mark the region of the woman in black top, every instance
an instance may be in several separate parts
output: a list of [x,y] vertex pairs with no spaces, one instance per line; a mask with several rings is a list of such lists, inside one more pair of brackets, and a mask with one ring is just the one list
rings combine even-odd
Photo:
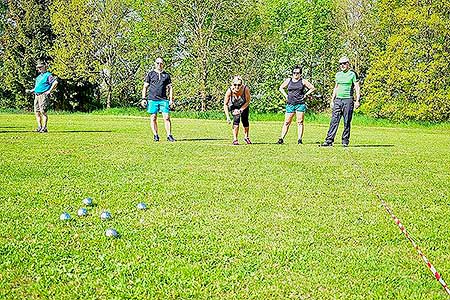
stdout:
[[[298,133],[298,144],[302,144],[302,140],[304,129],[304,115],[306,108],[305,98],[315,90],[314,86],[305,79],[301,79],[301,72],[302,70],[300,66],[294,66],[292,73],[292,77],[285,80],[281,85],[279,89],[280,91],[287,100],[285,120],[282,128],[281,135],[277,143],[282,145],[284,142],[284,138],[288,131],[290,125],[295,114],[297,115]],[[286,87],[288,89],[288,93],[284,92]],[[305,87],[309,90],[305,93]]]
[[244,128],[244,142],[247,144],[251,144],[249,137],[249,123],[248,118],[249,114],[250,92],[248,87],[244,85],[241,76],[235,76],[232,83],[231,87],[227,89],[224,99],[224,110],[228,123],[231,123],[229,112],[231,112],[233,116],[233,145],[238,145],[238,138],[239,124],[241,120]]

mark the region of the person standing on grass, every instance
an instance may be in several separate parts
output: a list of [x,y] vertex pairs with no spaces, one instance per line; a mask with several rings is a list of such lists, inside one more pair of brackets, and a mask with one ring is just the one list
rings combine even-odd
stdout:
[[[277,143],[282,144],[284,143],[284,139],[295,114],[297,115],[298,133],[298,144],[302,144],[302,141],[304,129],[304,115],[306,108],[305,98],[315,90],[314,86],[301,76],[302,68],[299,66],[295,66],[292,71],[292,77],[285,80],[279,88],[279,90],[287,100],[285,120],[282,128],[281,135]],[[305,86],[308,90],[305,94]],[[288,93],[286,94],[285,90],[287,87]]]
[[36,70],[40,73],[37,77],[35,81],[35,85],[34,89],[26,89],[25,93],[34,93],[34,110],[37,123],[38,127],[35,131],[41,133],[47,133],[48,131],[47,127],[48,119],[47,111],[49,106],[49,98],[52,92],[57,86],[58,82],[54,76],[47,69],[47,64],[43,61],[39,60],[36,66]]
[[252,144],[249,138],[249,114],[250,92],[249,88],[245,85],[243,83],[241,76],[234,76],[231,87],[227,89],[224,99],[224,110],[226,117],[228,123],[232,123],[229,115],[230,111],[233,116],[233,130],[232,128],[233,136],[233,145],[239,145],[238,139],[239,125],[241,121],[244,128],[244,142],[247,144]]
[[163,116],[168,142],[176,142],[171,132],[171,121],[169,116],[170,108],[173,104],[173,91],[170,74],[169,74],[164,71],[164,62],[162,58],[158,57],[155,61],[155,65],[154,70],[150,71],[145,77],[142,92],[142,98],[141,105],[147,109],[147,111],[151,116],[151,127],[154,137],[154,141],[158,142],[160,139],[158,134],[157,117],[158,112],[161,112]]
[[[331,99],[330,106],[332,109],[332,115],[329,128],[326,139],[321,146],[325,147],[332,146],[336,135],[341,117],[343,116],[344,122],[344,130],[342,136],[342,144],[344,147],[348,147],[350,138],[350,130],[353,110],[358,108],[360,105],[360,88],[356,73],[350,69],[349,59],[346,57],[342,57],[339,61],[340,70],[335,77],[336,82]],[[356,92],[356,98],[354,101],[353,90]]]

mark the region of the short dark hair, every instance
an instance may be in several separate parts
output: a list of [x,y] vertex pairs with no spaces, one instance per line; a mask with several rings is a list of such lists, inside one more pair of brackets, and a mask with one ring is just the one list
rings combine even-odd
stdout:
[[295,69],[299,69],[301,74],[302,72],[302,67],[299,65],[294,66],[292,69],[292,73]]

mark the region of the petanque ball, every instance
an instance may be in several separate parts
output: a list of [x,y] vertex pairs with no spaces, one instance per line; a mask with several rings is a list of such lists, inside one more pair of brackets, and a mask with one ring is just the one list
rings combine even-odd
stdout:
[[145,203],[141,202],[137,204],[137,209],[141,210],[145,210],[147,209],[147,205]]
[[77,215],[80,217],[85,216],[89,213],[88,212],[86,208],[80,208],[77,212]]
[[111,218],[111,214],[107,211],[105,211],[101,213],[100,218],[103,220],[107,220]]
[[88,197],[88,198],[83,199],[82,203],[83,201],[83,205],[84,204],[88,206],[90,206],[94,203],[93,202],[92,198]]
[[60,220],[69,220],[71,217],[69,213],[65,212],[60,215]]
[[118,232],[114,229],[112,228],[110,228],[106,230],[105,235],[108,237],[118,237]]

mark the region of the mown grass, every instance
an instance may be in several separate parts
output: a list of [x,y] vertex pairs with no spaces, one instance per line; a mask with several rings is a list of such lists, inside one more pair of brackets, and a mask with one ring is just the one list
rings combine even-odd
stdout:
[[[440,122],[436,123],[421,121],[407,121],[399,122],[386,119],[374,118],[363,114],[356,110],[353,116],[352,124],[361,126],[380,127],[420,128],[450,129],[450,122]],[[172,111],[171,116],[178,118],[201,119],[216,120],[224,120],[225,118],[223,111]],[[92,115],[128,116],[147,117],[148,115],[146,111],[140,108],[134,107],[123,107],[121,108],[114,108],[98,110],[91,112]],[[284,112],[274,113],[260,113],[251,111],[250,116],[250,121],[283,121],[285,116]],[[308,110],[305,116],[305,121],[317,124],[329,124],[331,112],[316,113]],[[0,109],[0,113],[19,114],[30,113],[22,110],[8,109]],[[87,114],[80,112],[73,113],[64,111],[51,111],[50,113],[54,115],[72,115]]]
[[[174,118],[173,125],[177,143],[152,143],[148,118],[133,116],[70,114],[50,115],[49,134],[33,134],[34,120],[33,115],[15,114],[0,114],[0,187],[0,256],[0,299],[108,299],[115,298],[150,299],[197,298],[251,299],[447,299],[446,294],[384,210],[355,165],[359,166],[417,241],[424,252],[446,279],[450,282],[450,204],[449,200],[450,164],[450,130],[446,128],[424,127],[417,128],[362,126],[354,125],[350,147],[318,148],[327,131],[326,122],[306,122],[305,145],[296,145],[295,129],[288,134],[285,145],[275,145],[282,124],[278,121],[253,121],[250,126],[254,145],[230,146],[230,128],[224,121]],[[86,196],[92,197],[96,205],[85,219],[76,217],[76,211]],[[107,239],[103,232],[110,227],[116,228],[122,236],[118,239]],[[109,221],[100,221],[99,214],[107,208],[114,217]],[[65,210],[74,218],[68,222],[59,221],[59,216]],[[149,210],[137,212],[136,204],[142,201],[148,204]]]

